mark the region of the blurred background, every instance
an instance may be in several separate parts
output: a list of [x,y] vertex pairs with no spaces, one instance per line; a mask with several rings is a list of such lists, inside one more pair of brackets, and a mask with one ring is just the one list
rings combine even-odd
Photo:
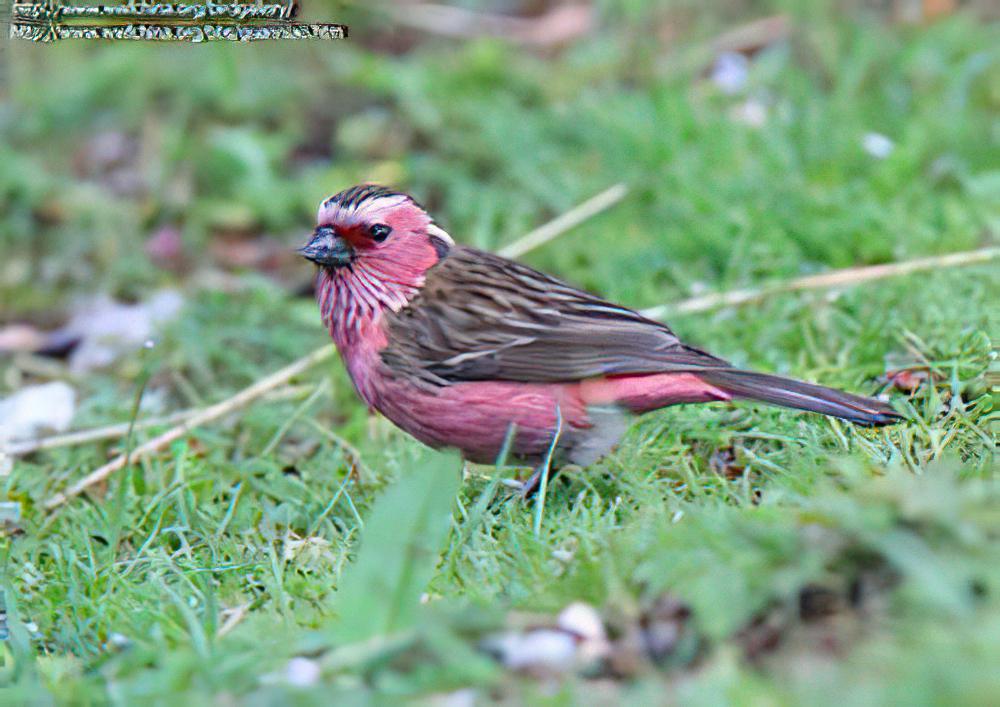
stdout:
[[[614,184],[629,189],[622,201],[524,257],[526,262],[637,309],[818,272],[998,246],[1000,236],[1000,6],[993,0],[730,0],[488,0],[450,3],[344,3],[304,0],[300,20],[348,23],[351,37],[345,41],[185,45],[62,43],[5,42],[0,57],[0,434],[17,439],[169,415],[218,401],[328,341],[311,295],[313,268],[293,252],[307,238],[321,199],[358,182],[375,181],[411,192],[459,242],[495,250]],[[958,478],[994,474],[989,402],[957,413],[948,400],[989,400],[1000,320],[1000,273],[995,262],[893,279],[851,290],[778,297],[750,307],[671,317],[677,333],[739,364],[806,377],[864,392],[891,391],[925,423],[872,455],[919,470],[939,457],[953,460]],[[372,426],[337,363],[319,399],[301,386],[225,425],[203,431],[166,459],[137,468],[122,493],[136,515],[115,528],[154,522],[144,503],[181,478],[184,457],[212,538],[256,528],[263,518],[274,527],[327,533],[328,578],[346,559],[354,515],[344,508],[311,523],[353,465],[338,440],[358,446],[377,481],[410,453],[410,443],[386,427]],[[18,590],[54,654],[97,655],[121,621],[137,621],[145,632],[162,619],[130,612],[125,584],[79,590],[86,621],[74,624],[56,617],[74,586],[48,543],[89,545],[85,530],[112,522],[89,505],[46,526],[40,502],[121,450],[116,440],[0,460],[7,498],[18,505],[14,525],[41,534],[9,550],[46,578],[51,591]],[[752,425],[743,417],[685,408],[640,424],[634,440],[600,477],[605,500],[675,473],[667,458],[744,477],[745,448],[733,448],[724,425]],[[470,560],[463,581],[439,590],[519,602],[549,580],[507,565],[487,572]],[[249,594],[268,611],[316,617],[322,578],[275,595],[223,578],[219,596]],[[822,427],[806,452],[763,438],[745,443],[777,464],[812,463],[848,448],[838,427]],[[761,410],[754,419],[776,434],[805,434],[793,415]],[[237,507],[229,486],[253,477],[253,500]],[[183,642],[180,629],[150,644],[169,648]],[[315,418],[317,427],[289,423],[292,414]]]

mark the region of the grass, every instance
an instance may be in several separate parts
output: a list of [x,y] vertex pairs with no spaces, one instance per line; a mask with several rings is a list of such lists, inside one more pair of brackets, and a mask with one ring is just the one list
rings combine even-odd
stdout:
[[[7,612],[0,694],[9,703],[314,703],[429,698],[472,687],[479,699],[535,702],[992,703],[1000,696],[1000,568],[996,441],[1000,273],[994,264],[911,276],[838,292],[780,294],[752,306],[671,318],[677,333],[737,363],[871,393],[887,369],[918,362],[937,376],[914,393],[891,392],[907,424],[870,431],[817,417],[750,405],[673,408],[641,417],[614,454],[592,467],[551,478],[537,534],[533,509],[503,490],[492,467],[471,467],[458,487],[459,461],[430,453],[383,421],[371,424],[339,363],[311,372],[293,399],[266,401],[194,433],[52,515],[40,509],[45,499],[106,461],[112,444],[89,444],[20,458],[0,485],[24,516],[0,541],[0,581]],[[795,18],[797,32],[754,59],[746,95],[724,96],[700,73],[707,41],[733,23],[785,7],[778,2],[710,12],[646,3],[601,3],[602,32],[544,56],[491,40],[407,42],[382,35],[374,17],[348,7],[353,39],[345,43],[248,47],[12,46],[0,141],[0,321],[54,326],[81,297],[98,289],[136,300],[163,286],[182,289],[188,304],[151,352],[130,354],[112,369],[74,377],[57,361],[43,370],[71,380],[81,400],[74,427],[126,421],[145,370],[152,372],[141,416],[216,402],[326,342],[314,303],[302,291],[307,265],[262,272],[230,262],[219,242],[299,244],[321,197],[369,177],[410,189],[460,241],[494,250],[619,180],[631,189],[625,201],[523,259],[635,308],[837,267],[878,263],[997,244],[1000,227],[1000,50],[998,27],[962,13],[923,27],[895,25],[872,12],[843,13],[818,2]],[[614,669],[572,671],[556,681],[512,673],[479,648],[504,627],[546,622],[579,599],[598,607],[615,642]],[[688,608],[677,645],[654,659],[632,641],[666,597]],[[179,228],[190,263],[178,274],[149,260],[142,244],[163,225]],[[0,357],[0,393],[43,378],[35,359]],[[85,148],[95,131],[120,135],[132,147],[106,165]],[[320,666],[317,684],[290,686],[288,662],[298,655]],[[766,103],[768,120],[756,128],[731,117],[748,95]],[[884,160],[866,155],[861,140],[870,131],[890,136],[896,147]],[[683,39],[665,45],[649,27],[679,22]],[[360,466],[339,439],[360,449]]]

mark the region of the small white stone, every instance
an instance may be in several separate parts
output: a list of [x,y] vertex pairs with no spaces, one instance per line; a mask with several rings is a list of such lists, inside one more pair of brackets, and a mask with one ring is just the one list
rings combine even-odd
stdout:
[[32,438],[44,432],[64,432],[70,425],[75,412],[76,400],[75,390],[69,385],[60,381],[25,387],[6,398],[0,400],[0,435],[6,439],[25,439]]
[[564,631],[548,629],[539,629],[522,634],[518,633],[509,633],[500,638],[497,646],[505,666],[513,670],[547,674],[568,672],[574,666],[576,654],[576,641],[572,636]]
[[183,307],[184,301],[180,293],[170,290],[163,290],[152,295],[148,300],[135,304],[121,303],[104,294],[81,302],[76,312],[61,332],[64,336],[79,339],[79,343],[69,357],[70,370],[75,373],[82,373],[112,365],[121,356],[149,345],[165,324],[177,316]]
[[558,561],[562,563],[567,564],[573,560],[574,554],[572,551],[560,549],[555,549],[551,551],[551,556]]
[[895,146],[893,141],[883,134],[872,132],[865,134],[862,140],[862,144],[863,148],[869,155],[878,159],[883,159],[889,156],[893,151]]
[[316,661],[302,657],[295,657],[288,662],[285,673],[286,681],[291,685],[298,687],[308,687],[316,684],[320,678],[321,672],[320,666]]
[[[22,516],[22,507],[20,501],[2,501],[0,504],[0,524],[12,524],[16,526],[21,522]],[[0,464],[2,464],[2,459],[0,459]]]
[[751,98],[733,107],[730,112],[731,118],[735,121],[756,128],[762,127],[767,122],[768,116],[768,110],[766,105],[762,101]]
[[557,617],[557,626],[561,629],[576,635],[585,640],[604,640],[606,635],[603,623],[597,611],[591,606],[583,602],[574,602],[566,607]]
[[464,688],[442,695],[437,696],[429,702],[436,707],[476,707],[478,694],[476,690],[472,688]]
[[744,54],[736,52],[723,52],[717,57],[712,70],[712,80],[724,94],[735,94],[742,90],[747,83],[749,72],[749,60]]
[[559,628],[576,636],[580,639],[577,649],[577,662],[585,664],[592,664],[608,656],[611,651],[611,645],[608,639],[602,619],[596,610],[588,604],[581,602],[576,602],[566,607],[558,616],[557,623]]

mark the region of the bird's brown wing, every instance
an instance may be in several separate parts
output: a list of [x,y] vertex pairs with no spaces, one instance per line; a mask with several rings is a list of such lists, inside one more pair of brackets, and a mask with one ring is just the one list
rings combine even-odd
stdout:
[[667,327],[626,308],[608,302],[523,265],[486,252],[455,246],[441,262],[428,272],[425,286],[409,306],[388,316],[389,345],[381,353],[387,366],[417,379],[437,385],[463,381],[498,380],[528,382],[566,382],[607,375],[697,370],[730,366],[727,362],[683,344]]

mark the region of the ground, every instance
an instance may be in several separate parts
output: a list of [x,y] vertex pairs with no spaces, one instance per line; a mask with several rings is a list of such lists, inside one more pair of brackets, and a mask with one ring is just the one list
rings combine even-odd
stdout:
[[[615,453],[594,466],[561,474],[538,501],[526,503],[499,482],[516,473],[430,452],[362,408],[336,358],[314,367],[266,397],[194,430],[52,512],[43,503],[117,454],[170,427],[163,423],[119,438],[20,455],[0,480],[9,517],[0,544],[7,633],[0,676],[5,702],[273,704],[420,697],[439,704],[522,702],[989,704],[1000,698],[1000,515],[996,447],[1000,269],[995,262],[934,270],[837,289],[779,293],[754,303],[667,316],[680,336],[738,364],[888,397],[909,421],[873,431],[812,415],[742,404],[675,407],[639,418]],[[621,202],[522,257],[524,261],[638,309],[830,270],[992,247],[1000,241],[1000,30],[976,4],[941,17],[900,19],[884,5],[841,11],[815,1],[778,21],[728,69],[717,62],[720,35],[751,20],[778,14],[787,3],[747,2],[708,12],[695,3],[595,3],[592,29],[560,46],[426,35],[359,8],[310,7],[310,14],[350,22],[350,41],[247,46],[7,46],[0,98],[0,333],[21,324],[46,345],[19,343],[0,353],[0,397],[56,379],[76,394],[72,429],[88,429],[217,403],[328,342],[309,291],[311,267],[296,257],[322,197],[369,178],[412,191],[458,241],[495,250],[615,183],[629,188]],[[80,311],[102,312],[95,293],[140,307],[164,289],[180,294],[181,310],[151,327],[152,348],[122,346],[110,366],[74,359],[83,344],[45,339]],[[604,639],[559,629],[559,613],[579,601],[595,610]]]

